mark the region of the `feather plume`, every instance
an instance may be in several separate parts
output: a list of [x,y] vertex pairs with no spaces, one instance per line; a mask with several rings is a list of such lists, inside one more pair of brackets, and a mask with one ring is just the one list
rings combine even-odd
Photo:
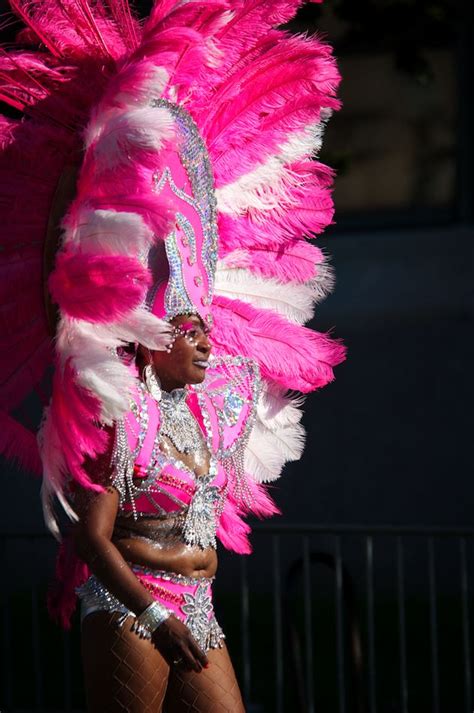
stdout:
[[94,161],[94,168],[96,173],[114,170],[121,165],[130,163],[144,157],[143,152],[157,152],[174,136],[174,121],[172,116],[166,108],[149,106],[142,108],[130,108],[125,111],[115,111],[105,120],[98,136],[98,131],[93,122],[91,129],[86,133],[86,146],[89,147],[93,141]]
[[13,461],[16,465],[28,472],[41,475],[43,470],[38,448],[35,434],[3,411],[0,411],[0,451],[9,461]]
[[52,297],[66,314],[77,319],[83,319],[95,322],[110,322],[118,319],[137,307],[143,299],[151,278],[148,269],[132,258],[114,255],[97,255],[75,254],[70,251],[64,251],[57,256],[55,271],[50,275],[49,286]]
[[77,516],[67,499],[65,492],[66,475],[81,486],[97,491],[103,491],[102,487],[92,482],[82,465],[86,456],[93,458],[105,450],[107,443],[107,433],[98,427],[99,415],[99,403],[92,395],[78,385],[76,376],[70,364],[66,364],[56,370],[53,382],[53,395],[50,405],[45,411],[42,424],[38,436],[38,441],[44,469],[42,493],[43,510],[46,524],[55,536],[60,540],[60,535],[54,511],[54,497],[57,497],[62,507],[70,519],[75,520]]
[[243,248],[285,245],[312,233],[320,234],[331,222],[334,211],[330,190],[333,172],[320,164],[315,163],[310,168],[314,172],[312,181],[307,179],[305,183],[292,191],[292,195],[287,195],[287,204],[293,207],[285,214],[279,210],[265,211],[259,215],[256,211],[237,218],[219,213],[219,229],[223,253]]
[[85,321],[62,318],[58,331],[57,344],[63,363],[71,363],[77,375],[78,383],[94,395],[100,405],[100,420],[110,425],[114,420],[122,418],[128,410],[131,396],[136,385],[135,380],[129,369],[117,356],[116,351],[118,347],[130,342],[136,342],[155,350],[165,350],[170,341],[171,329],[170,324],[140,308],[131,313],[127,318],[113,324],[95,324]]
[[[259,53],[257,47],[262,44],[262,39],[279,25],[285,23],[293,17],[303,0],[279,0],[273,3],[266,0],[254,0],[250,2],[233,2],[225,23],[217,34],[218,45],[223,49],[223,59],[216,68],[208,70],[203,87],[201,104],[205,107],[216,88],[232,76],[232,71],[251,63]],[[279,32],[274,41],[281,40],[282,36]]]
[[58,331],[58,348],[63,364],[70,364],[75,373],[78,384],[96,397],[100,410],[98,417],[101,421],[110,424],[116,419],[122,417],[129,407],[129,400],[133,390],[134,384],[130,371],[120,360],[115,353],[116,348],[124,343],[115,336],[111,336],[109,331],[98,329],[91,323],[63,318]]
[[[127,182],[119,175],[109,191],[101,189],[99,193],[88,193],[84,188],[84,193],[79,200],[72,205],[70,211],[63,222],[64,227],[71,232],[72,237],[76,229],[82,222],[83,211],[94,210],[114,211],[118,213],[134,213],[141,218],[157,239],[162,239],[168,235],[174,215],[168,203],[164,202],[161,197],[152,193],[146,194],[139,194],[127,193]],[[151,183],[151,176],[149,180],[137,180],[136,185],[140,186],[146,183],[148,187]],[[140,242],[137,243],[136,257],[140,258],[139,253]]]
[[245,467],[250,476],[258,482],[268,482],[278,478],[285,463],[290,461],[299,459],[304,448],[305,432],[300,422],[302,414],[301,409],[303,397],[290,397],[285,391],[274,384],[268,383],[262,390],[257,404],[256,425],[251,433],[245,455]]
[[324,269],[324,263],[326,259],[321,249],[301,239],[290,242],[284,246],[256,246],[244,249],[237,249],[222,255],[217,267],[230,268],[245,268],[263,277],[272,277],[283,282],[305,282],[320,275],[320,271]]
[[241,554],[250,554],[252,550],[248,537],[251,530],[250,526],[243,520],[236,504],[232,502],[228,496],[225,503],[224,508],[219,521],[219,526],[217,532],[217,536],[225,548]]
[[76,589],[88,579],[90,572],[87,566],[77,555],[75,549],[75,544],[71,535],[62,539],[56,562],[55,580],[48,593],[47,605],[50,616],[65,629],[71,629],[71,618],[76,606]]
[[221,542],[227,549],[232,550],[240,554],[249,554],[252,550],[248,537],[251,527],[242,519],[246,514],[251,513],[261,518],[281,514],[264,486],[251,477],[245,476],[249,493],[249,503],[244,507],[240,499],[237,502],[234,492],[236,482],[232,480],[220,519],[217,534]]
[[170,323],[157,317],[141,306],[108,328],[107,325],[95,326],[96,331],[100,331],[104,334],[107,334],[107,330],[125,343],[134,342],[138,343],[153,350],[163,351],[168,347],[171,339],[172,329]]
[[302,178],[300,172],[292,170],[291,165],[299,160],[316,155],[321,146],[325,123],[321,121],[304,128],[302,132],[297,132],[279,147],[276,154],[269,157],[251,171],[241,176],[235,181],[223,186],[216,191],[217,206],[220,211],[232,215],[241,215],[250,209],[267,210],[278,208],[285,199],[287,189],[299,185]]
[[302,412],[301,408],[305,400],[305,396],[290,396],[286,391],[271,383],[267,383],[260,395],[257,405],[257,419],[268,429],[273,431],[283,428],[290,428],[295,425],[300,423]]
[[345,347],[341,342],[321,333],[292,324],[282,317],[267,310],[257,309],[240,301],[217,296],[212,304],[215,317],[215,326],[213,332],[213,340],[220,353],[242,354],[257,360],[264,377],[276,382],[285,388],[298,390],[306,393],[326,385],[334,379],[333,367],[345,359]]
[[305,434],[303,426],[296,424],[289,428],[272,431],[266,428],[262,424],[257,422],[252,430],[245,453],[245,470],[258,482],[268,482],[277,479],[280,475],[283,467],[286,462],[298,460],[301,456],[304,446]]
[[290,283],[286,284],[270,278],[264,279],[253,274],[248,270],[242,268],[238,269],[225,269],[221,268],[216,270],[215,287],[215,293],[231,299],[237,299],[250,303],[253,307],[267,309],[283,316],[291,322],[302,324],[311,319],[316,298],[316,286],[313,281],[301,284]]
[[261,57],[239,71],[215,94],[215,100],[206,115],[202,117],[203,130],[213,159],[217,185],[221,185],[237,178],[274,153],[288,135],[320,120],[322,107],[336,110],[339,106],[339,101],[333,97],[340,78],[327,46],[304,38],[287,36],[285,41],[270,47]]
[[81,253],[92,254],[97,253],[113,255],[119,254],[131,256],[139,254],[153,243],[154,237],[152,230],[144,223],[143,219],[139,214],[131,212],[99,209],[93,211],[87,209],[78,215],[76,227],[71,229],[69,236],[70,243],[80,247]]

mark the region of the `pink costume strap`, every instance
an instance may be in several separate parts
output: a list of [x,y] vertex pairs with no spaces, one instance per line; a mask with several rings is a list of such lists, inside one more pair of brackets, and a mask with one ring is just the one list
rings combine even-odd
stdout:
[[[144,394],[143,398],[146,404],[147,426],[145,436],[139,452],[135,460],[136,466],[146,468],[150,462],[156,435],[158,431],[160,422],[160,413],[156,403],[152,397],[148,394]],[[143,428],[143,423],[141,427]]]
[[255,419],[258,400],[261,392],[261,383],[258,365],[254,360],[242,357],[217,357],[212,360],[211,365],[208,369],[204,383],[196,387],[199,400],[207,416],[213,435],[213,446],[218,454],[220,459],[224,461],[238,451],[243,451],[247,442],[249,434]]

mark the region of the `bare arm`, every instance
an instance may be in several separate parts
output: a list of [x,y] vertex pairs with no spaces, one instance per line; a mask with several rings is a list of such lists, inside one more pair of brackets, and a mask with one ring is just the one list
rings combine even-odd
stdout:
[[91,570],[105,586],[111,592],[129,609],[138,615],[153,602],[153,596],[143,587],[111,540],[119,502],[119,495],[115,488],[109,487],[102,493],[81,493],[79,500],[79,521],[75,527],[75,541],[77,553],[88,565]]
[[[150,593],[143,587],[111,540],[119,503],[119,495],[114,487],[108,486],[103,493],[90,493],[82,492],[78,497],[76,505],[80,521],[75,525],[74,537],[77,553],[111,593],[115,596],[128,608],[137,615],[144,611],[154,600]],[[155,630],[152,637],[156,646],[170,664],[179,659],[185,668],[199,672],[207,663],[207,658],[196,643],[189,630],[179,619],[172,615]]]

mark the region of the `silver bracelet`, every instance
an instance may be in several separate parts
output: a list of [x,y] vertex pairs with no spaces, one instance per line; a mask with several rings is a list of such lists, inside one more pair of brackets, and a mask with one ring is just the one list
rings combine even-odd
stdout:
[[171,611],[157,601],[153,601],[138,617],[136,617],[132,625],[132,631],[136,632],[140,637],[150,639],[154,631],[171,615]]

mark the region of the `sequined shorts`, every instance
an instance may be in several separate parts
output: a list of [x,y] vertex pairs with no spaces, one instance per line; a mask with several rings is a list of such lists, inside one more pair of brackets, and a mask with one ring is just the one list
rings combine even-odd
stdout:
[[[212,601],[212,583],[215,578],[193,578],[161,570],[154,570],[136,565],[131,565],[132,570],[145,588],[152,594],[153,598],[165,606],[187,626],[203,651],[222,647],[225,636],[215,617]],[[117,599],[107,589],[93,574],[76,592],[81,600],[81,620],[93,612],[100,611],[119,612],[124,615],[119,619],[122,625],[129,616],[135,615]]]

